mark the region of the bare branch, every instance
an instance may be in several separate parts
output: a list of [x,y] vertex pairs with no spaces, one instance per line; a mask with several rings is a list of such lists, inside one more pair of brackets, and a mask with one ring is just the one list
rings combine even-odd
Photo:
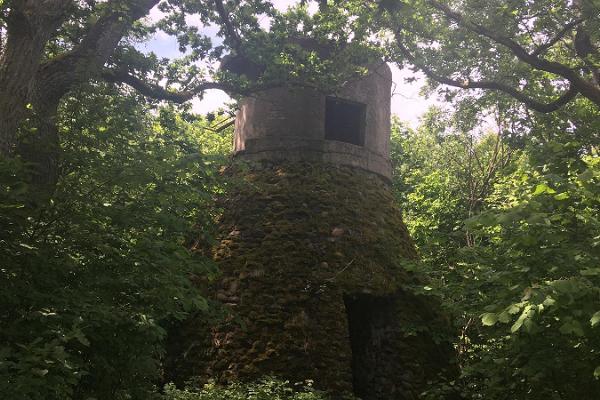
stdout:
[[235,124],[235,117],[231,117],[223,123],[218,124],[216,127],[207,127],[205,128],[209,130],[216,133],[219,133],[223,131],[229,127]]

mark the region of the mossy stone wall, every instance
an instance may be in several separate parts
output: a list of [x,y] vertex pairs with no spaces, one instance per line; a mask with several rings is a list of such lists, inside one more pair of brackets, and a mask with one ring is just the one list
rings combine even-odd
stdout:
[[[356,381],[346,303],[353,296],[370,296],[387,299],[391,310],[382,329],[374,327],[366,335],[380,335],[379,343],[364,350],[377,373],[364,379],[371,380],[373,385],[384,386],[374,398],[413,399],[426,381],[449,364],[449,346],[435,344],[432,334],[425,327],[439,324],[440,318],[433,303],[412,293],[409,287],[422,284],[422,278],[404,268],[418,257],[388,185],[376,175],[359,169],[322,163],[237,163],[228,169],[232,183],[224,202],[218,243],[212,251],[222,273],[212,288],[212,296],[230,311],[228,316],[210,329],[209,338],[186,355],[188,360],[197,360],[192,373],[224,383],[240,379],[251,380],[269,374],[293,380],[313,379],[317,386],[335,393],[351,392]],[[186,335],[200,334],[201,327],[195,325]],[[380,361],[390,366],[376,365]]]

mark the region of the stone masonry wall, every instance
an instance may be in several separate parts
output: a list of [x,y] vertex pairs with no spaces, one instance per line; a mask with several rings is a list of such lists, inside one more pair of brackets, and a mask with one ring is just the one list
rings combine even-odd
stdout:
[[[364,399],[414,399],[425,383],[449,366],[451,348],[446,343],[436,344],[432,337],[446,326],[430,299],[413,294],[411,286],[424,286],[422,279],[404,268],[418,257],[388,186],[376,175],[354,168],[321,163],[290,162],[282,163],[236,164],[228,171],[234,182],[225,198],[223,215],[220,222],[220,239],[213,252],[222,274],[211,288],[213,299],[222,303],[228,315],[207,329],[200,320],[188,324],[177,339],[186,353],[178,358],[180,380],[194,376],[201,380],[211,378],[223,383],[241,379],[252,380],[267,375],[274,375],[294,381],[313,379],[316,386],[337,394],[362,388],[374,394]],[[369,300],[354,308],[348,303],[357,298],[385,299],[381,305],[361,313],[361,307],[369,307]],[[352,328],[352,318],[362,322],[365,328]],[[364,370],[374,370],[374,374],[364,374]],[[188,343],[193,339],[198,345],[194,347]]]

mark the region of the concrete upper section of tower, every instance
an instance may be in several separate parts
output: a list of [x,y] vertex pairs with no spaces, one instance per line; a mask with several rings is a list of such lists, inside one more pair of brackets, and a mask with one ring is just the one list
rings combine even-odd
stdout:
[[390,121],[390,94],[392,82],[391,70],[384,62],[370,68],[369,74],[349,80],[334,93],[328,95],[312,88],[300,87],[278,87],[259,92],[242,100],[236,119],[234,141],[234,152],[236,157],[253,160],[290,161],[317,161],[357,167],[377,174],[386,179],[391,179],[391,165],[389,159]]

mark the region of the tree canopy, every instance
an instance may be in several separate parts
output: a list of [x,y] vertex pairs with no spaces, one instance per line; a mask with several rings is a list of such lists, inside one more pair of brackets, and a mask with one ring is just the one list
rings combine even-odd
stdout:
[[[177,389],[169,384],[166,357],[168,331],[193,314],[218,319],[222,310],[198,290],[219,271],[200,249],[211,242],[220,204],[215,199],[226,191],[228,183],[218,170],[227,163],[232,130],[229,119],[236,106],[197,116],[186,103],[209,89],[221,89],[236,98],[278,85],[307,86],[330,93],[373,63],[384,61],[425,73],[428,79],[425,92],[441,94],[446,107],[431,109],[414,130],[396,119],[392,127],[391,158],[395,173],[392,188],[422,259],[409,267],[425,272],[431,281],[417,290],[440,300],[453,322],[460,378],[433,383],[421,397],[434,400],[459,391],[465,399],[593,399],[600,389],[600,269],[600,190],[600,2],[596,0],[516,0],[497,2],[474,0],[346,0],[297,1],[284,11],[271,0],[0,0],[0,377],[0,393],[15,399],[252,398],[326,399],[308,385],[297,386],[268,378],[257,384]],[[171,60],[140,50],[159,31],[176,38],[183,56]]]
[[508,95],[535,111],[552,112],[574,99],[578,94],[600,106],[598,31],[600,5],[597,1],[569,1],[530,1],[492,2],[473,1],[461,2],[448,2],[426,1],[404,7],[391,17],[390,26],[394,31],[399,57],[425,73],[430,78],[437,83],[464,89],[478,89],[498,91]]
[[[81,1],[67,0],[43,1],[5,0],[0,6],[0,27],[4,33],[0,66],[0,91],[12,94],[1,98],[0,106],[0,151],[7,155],[17,143],[17,130],[32,111],[39,120],[36,141],[56,141],[53,121],[60,100],[78,85],[100,80],[127,85],[154,99],[183,102],[213,87],[240,94],[268,85],[284,83],[335,87],[336,81],[363,68],[366,60],[378,57],[422,71],[451,97],[454,93],[446,87],[498,91],[520,102],[530,110],[553,112],[579,95],[600,106],[598,20],[600,5],[594,0],[537,2],[521,1],[494,3],[477,1],[455,2],[419,1],[407,3],[398,0],[364,1],[319,1],[319,11],[309,14],[305,0],[286,12],[279,12],[270,1],[196,1],[174,0]],[[176,37],[180,48],[187,55],[177,60],[160,59],[152,54],[142,54],[134,45],[158,30]],[[153,21],[147,17],[153,8],[161,11],[161,18]],[[217,29],[220,40],[216,43],[209,29]]]

